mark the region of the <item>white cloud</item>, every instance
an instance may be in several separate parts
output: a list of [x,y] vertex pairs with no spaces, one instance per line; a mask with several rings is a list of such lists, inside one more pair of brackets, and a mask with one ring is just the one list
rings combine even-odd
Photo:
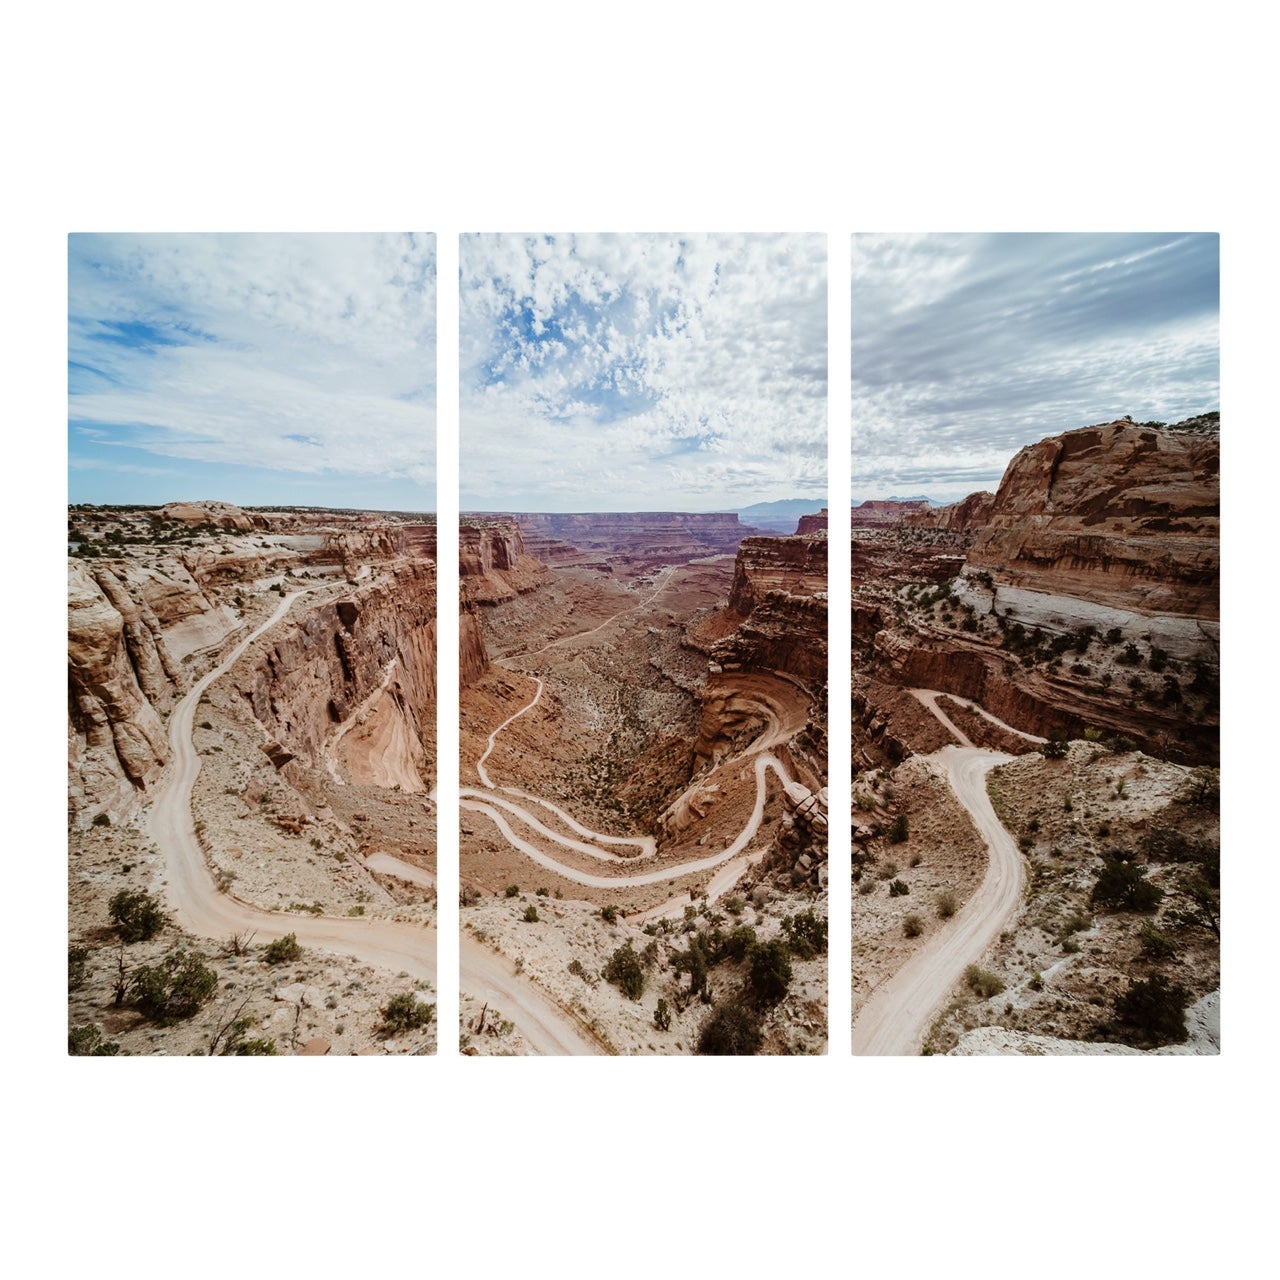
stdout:
[[826,248],[821,236],[495,236],[465,238],[461,253],[461,464],[464,507],[592,508],[733,506],[770,498],[825,493]]
[[92,441],[130,445],[162,456],[310,474],[405,477],[433,484],[435,433],[435,263],[432,237],[386,235],[145,235],[72,237],[70,269],[70,357],[74,374],[68,417]]

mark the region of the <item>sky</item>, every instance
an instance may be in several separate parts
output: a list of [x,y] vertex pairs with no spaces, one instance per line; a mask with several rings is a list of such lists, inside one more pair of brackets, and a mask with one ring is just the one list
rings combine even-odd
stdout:
[[490,235],[464,236],[460,250],[460,461],[462,510],[733,510],[761,501],[812,496],[816,508],[826,503],[826,243],[823,235]]
[[854,235],[852,254],[852,492],[854,499],[924,496],[946,503],[981,489],[995,490],[1008,463],[1019,448],[1053,434],[1124,417],[1172,422],[1219,408],[1219,259],[1217,234],[1116,234]]
[[293,234],[73,235],[69,237],[68,452],[69,502],[150,504],[211,498],[246,505],[303,505],[434,511],[435,507],[435,245],[433,235]]

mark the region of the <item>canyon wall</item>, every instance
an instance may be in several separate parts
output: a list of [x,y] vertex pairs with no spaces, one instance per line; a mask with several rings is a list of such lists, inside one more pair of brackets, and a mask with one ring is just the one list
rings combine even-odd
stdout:
[[815,684],[825,684],[827,661],[827,539],[825,533],[775,538],[752,537],[744,540],[738,551],[728,613],[737,620],[734,632],[712,646],[712,659],[727,671],[737,667],[782,671]]
[[82,827],[102,813],[116,821],[134,810],[142,792],[158,777],[169,755],[165,729],[156,707],[166,711],[171,704],[172,665],[156,614],[143,602],[135,601],[109,567],[87,568],[82,562],[68,563],[68,644],[69,700],[68,757],[70,818]]
[[961,501],[937,508],[920,510],[907,514],[903,522],[907,527],[940,529],[960,533],[970,533],[978,531],[988,523],[996,504],[996,495],[986,491],[979,491],[969,495]]
[[818,514],[800,515],[795,533],[800,536],[828,530],[829,512],[828,508],[824,507]]
[[874,528],[901,523],[910,516],[930,510],[929,502],[925,499],[900,501],[896,500],[866,500],[851,509],[851,523],[853,528]]
[[481,522],[463,522],[459,530],[460,635],[459,682],[463,689],[478,680],[488,668],[489,661],[478,606],[499,604],[536,588],[545,570],[543,563],[528,553],[520,525],[514,520],[489,520]]
[[741,524],[735,512],[694,513],[671,512],[600,513],[527,513],[516,516],[522,529],[573,546],[587,553],[614,556],[626,563],[678,563],[711,555],[735,553],[741,540],[754,530]]
[[300,757],[313,766],[321,766],[328,737],[385,685],[386,692],[419,743],[434,741],[436,644],[436,569],[433,561],[407,559],[388,564],[376,578],[355,588],[342,598],[324,601],[295,614],[262,637],[228,675],[267,733],[291,757]]
[[966,574],[989,573],[997,585],[1043,595],[1076,598],[1109,608],[1144,614],[1165,614],[1216,622],[1219,610],[1219,441],[1217,435],[1176,432],[1120,421],[1065,433],[1020,450],[1007,468],[988,519],[968,552]]

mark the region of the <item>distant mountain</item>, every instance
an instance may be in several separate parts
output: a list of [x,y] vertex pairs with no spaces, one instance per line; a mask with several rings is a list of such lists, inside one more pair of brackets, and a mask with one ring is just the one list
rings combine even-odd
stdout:
[[742,523],[763,527],[767,525],[790,522],[794,524],[801,515],[816,514],[827,505],[825,498],[797,498],[758,503],[736,509]]
[[[911,496],[890,496],[882,501],[901,503],[904,502],[927,502],[931,507],[939,505],[926,495],[915,495]],[[867,499],[853,499],[851,502],[851,507],[856,507],[862,504]]]

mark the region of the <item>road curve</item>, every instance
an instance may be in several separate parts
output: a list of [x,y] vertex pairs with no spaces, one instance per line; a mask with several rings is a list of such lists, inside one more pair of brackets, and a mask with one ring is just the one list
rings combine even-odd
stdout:
[[934,935],[906,964],[872,992],[853,1025],[853,1054],[871,1056],[898,1056],[918,1054],[933,1016],[962,977],[966,966],[977,961],[1002,931],[1019,906],[1025,878],[1024,860],[1015,842],[996,815],[987,792],[986,777],[990,769],[1015,757],[974,746],[935,703],[936,691],[911,690],[965,746],[947,745],[927,758],[943,771],[956,797],[969,814],[988,849],[989,863],[981,885],[947,926]]

